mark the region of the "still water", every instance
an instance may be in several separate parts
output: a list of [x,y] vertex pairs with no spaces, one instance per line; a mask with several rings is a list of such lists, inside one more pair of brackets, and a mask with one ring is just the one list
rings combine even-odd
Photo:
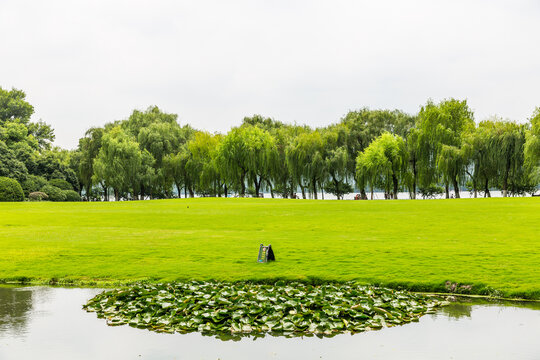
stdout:
[[109,327],[93,313],[87,313],[81,309],[82,304],[101,291],[97,289],[34,287],[0,287],[0,359],[238,359],[536,359],[540,359],[540,304],[454,303],[435,314],[423,316],[419,322],[381,330],[352,335],[343,334],[330,338],[320,339],[316,337],[290,338],[267,336],[263,338],[243,338],[239,341],[223,341],[210,336],[203,336],[197,333],[187,334],[161,334],[126,326]]

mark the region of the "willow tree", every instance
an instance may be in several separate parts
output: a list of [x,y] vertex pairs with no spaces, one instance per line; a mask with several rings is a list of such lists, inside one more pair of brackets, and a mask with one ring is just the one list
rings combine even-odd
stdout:
[[536,109],[533,115],[530,119],[530,129],[527,134],[525,147],[524,151],[526,164],[529,170],[530,178],[531,182],[536,185],[540,184],[540,108],[536,108]]
[[[414,127],[416,118],[399,110],[373,110],[366,108],[359,109],[361,110],[350,111],[341,119],[340,124],[343,124],[348,129],[346,146],[348,154],[348,176],[354,178],[356,174],[356,159],[359,153],[363,151],[373,140],[385,132],[393,133],[405,138],[411,129]],[[356,178],[357,184],[363,197],[365,197],[365,190],[362,182],[358,183],[358,178]]]
[[[445,155],[444,168],[456,168],[465,166],[462,158],[455,156],[449,156],[456,154],[455,149],[447,148],[449,146],[460,149],[462,145],[464,132],[465,133],[474,127],[473,113],[468,106],[466,100],[446,99],[435,105],[430,99],[426,105],[422,107],[418,115],[417,122],[417,127],[420,132],[419,140],[420,144],[420,152],[421,156],[419,160],[421,170],[419,179],[424,187],[429,187],[441,179],[441,168],[437,166],[441,159],[440,154],[443,150],[443,146],[447,146],[444,151]],[[448,176],[442,176],[446,192],[446,197],[449,198],[449,183],[454,182],[454,188],[457,197],[459,197],[459,181],[455,182]],[[464,169],[459,169],[456,173],[462,173]],[[456,161],[451,165],[449,161]]]
[[292,178],[287,165],[286,150],[288,145],[294,136],[294,127],[290,126],[284,126],[272,130],[272,135],[274,138],[274,146],[275,152],[274,161],[272,162],[270,172],[271,176],[271,180],[274,186],[270,188],[271,197],[274,198],[274,191],[284,198],[292,196],[293,190]]
[[93,167],[93,163],[98,154],[101,147],[101,142],[104,132],[103,128],[92,128],[85,132],[85,137],[79,139],[79,143],[78,150],[80,151],[81,155],[78,172],[81,184],[85,190],[86,197],[90,201],[93,185],[92,179],[94,172]]
[[[103,136],[102,141],[102,145],[98,154],[93,163],[94,177],[94,181],[103,181],[106,186],[113,189],[116,201],[130,192],[135,199],[138,195],[139,184],[143,166],[143,155],[139,147],[138,143],[118,126]],[[145,157],[150,159],[151,157]]]
[[405,142],[409,167],[409,171],[408,171],[406,176],[405,181],[409,189],[409,194],[411,199],[416,199],[417,188],[418,180],[418,176],[421,156],[420,131],[416,128],[412,128],[407,135]]
[[351,186],[347,181],[347,175],[348,155],[346,147],[342,146],[328,151],[325,160],[325,164],[329,177],[327,186],[325,186],[325,190],[335,195],[338,200],[343,198],[343,196],[353,190]]
[[217,163],[217,151],[221,139],[221,135],[215,135],[201,131],[196,133],[194,137],[187,143],[187,149],[190,154],[190,162],[188,163],[190,174],[195,180],[196,189],[199,194],[206,195],[221,196],[225,191],[225,187]]
[[266,131],[258,127],[250,125],[232,129],[224,138],[219,147],[219,154],[217,155],[220,160],[220,169],[227,180],[231,182],[236,189],[238,189],[240,196],[245,196],[246,190],[246,181],[253,185],[255,194],[259,194],[262,182],[266,179],[270,179],[270,165],[272,161],[274,142],[272,136]]
[[136,139],[138,139],[140,131],[149,128],[152,124],[159,123],[174,124],[178,125],[177,119],[179,118],[177,114],[166,113],[162,111],[156,106],[150,106],[144,111],[134,110],[128,119],[120,122],[120,124],[124,130],[130,134]]
[[492,133],[494,145],[495,155],[497,160],[496,164],[499,176],[498,184],[503,193],[503,197],[507,197],[509,190],[513,193],[520,193],[529,189],[527,175],[524,171],[525,165],[524,151],[526,139],[525,130],[525,125],[509,121],[504,121],[500,120],[495,122],[495,126]]
[[497,173],[497,169],[496,164],[497,160],[496,156],[496,145],[493,134],[495,124],[493,120],[488,119],[480,122],[476,128],[467,132],[464,137],[463,150],[463,155],[466,157],[469,164],[465,169],[471,181],[471,185],[475,199],[479,191],[483,191],[486,198],[491,196],[489,188],[491,184],[496,183]]
[[404,140],[399,136],[386,132],[372,142],[356,159],[357,165],[357,178],[364,177],[370,186],[371,192],[371,199],[373,199],[373,191],[375,187],[380,187],[384,189],[386,193],[390,193],[391,198],[397,199],[400,181],[402,180],[407,170],[408,161],[406,147]]
[[327,192],[334,194],[338,199],[342,199],[345,194],[353,191],[352,187],[348,182],[349,174],[348,170],[349,164],[349,156],[347,146],[349,131],[347,127],[341,124],[338,124],[327,127],[324,132],[324,144],[325,148],[324,152],[325,168],[325,172],[328,178],[324,188]]
[[300,187],[304,200],[306,197],[306,189],[309,189],[316,200],[317,196],[317,190],[323,182],[325,178],[324,143],[324,141],[320,131],[316,130],[311,132],[304,132],[295,137],[292,143],[287,149],[286,154],[288,167],[296,185]]
[[[462,149],[455,146],[443,144],[438,152],[437,161],[437,167],[441,174],[445,184],[453,184],[456,199],[460,197],[459,190],[459,182],[464,176],[467,157],[463,153]],[[449,198],[448,187],[446,185],[446,197]]]

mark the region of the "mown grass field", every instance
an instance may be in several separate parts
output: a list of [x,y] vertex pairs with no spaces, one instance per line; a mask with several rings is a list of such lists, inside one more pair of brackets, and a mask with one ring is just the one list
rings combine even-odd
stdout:
[[[198,279],[203,280],[274,280],[280,278],[310,281],[326,280],[339,281],[351,280],[395,286],[403,286],[414,290],[443,291],[445,281],[475,285],[472,291],[480,294],[494,288],[506,296],[540,298],[540,198],[513,198],[394,201],[334,201],[263,199],[215,199],[207,198],[110,203],[0,203],[0,279],[7,281],[25,280],[40,281],[56,280],[90,284],[95,281],[128,282],[139,280],[162,281]],[[276,263],[260,264],[256,262],[259,243],[272,244],[277,258]]]

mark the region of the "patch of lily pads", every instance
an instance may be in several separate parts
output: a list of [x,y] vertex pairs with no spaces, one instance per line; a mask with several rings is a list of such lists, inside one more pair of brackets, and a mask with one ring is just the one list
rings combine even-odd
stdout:
[[184,283],[142,284],[101,293],[90,300],[82,307],[90,312],[96,312],[99,318],[105,318],[108,325],[126,325],[162,332],[177,332],[184,333],[197,331],[206,334],[245,334],[256,335],[267,334],[331,336],[343,332],[354,333],[394,326],[416,321],[423,315],[434,311],[447,303],[438,299],[408,292],[370,286],[359,285],[355,283],[315,285],[278,282],[272,285],[245,283],[193,282]]

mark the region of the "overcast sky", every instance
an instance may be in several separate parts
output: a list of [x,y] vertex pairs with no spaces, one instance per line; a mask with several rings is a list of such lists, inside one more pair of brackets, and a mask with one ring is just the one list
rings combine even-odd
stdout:
[[449,97],[466,98],[479,121],[493,114],[524,122],[540,103],[540,0],[476,1],[344,1],[255,0],[247,1],[150,1],[0,0],[0,85],[3,89],[14,87],[25,91],[29,102],[35,107],[34,121],[41,119],[55,127],[57,145],[73,149],[89,127],[128,117],[132,110],[157,105],[165,111],[179,114],[180,123],[211,131],[226,131],[248,115],[257,113],[286,122],[295,122],[318,126],[336,122],[349,110],[366,106],[372,108],[397,108],[415,114],[428,98],[436,100]]

